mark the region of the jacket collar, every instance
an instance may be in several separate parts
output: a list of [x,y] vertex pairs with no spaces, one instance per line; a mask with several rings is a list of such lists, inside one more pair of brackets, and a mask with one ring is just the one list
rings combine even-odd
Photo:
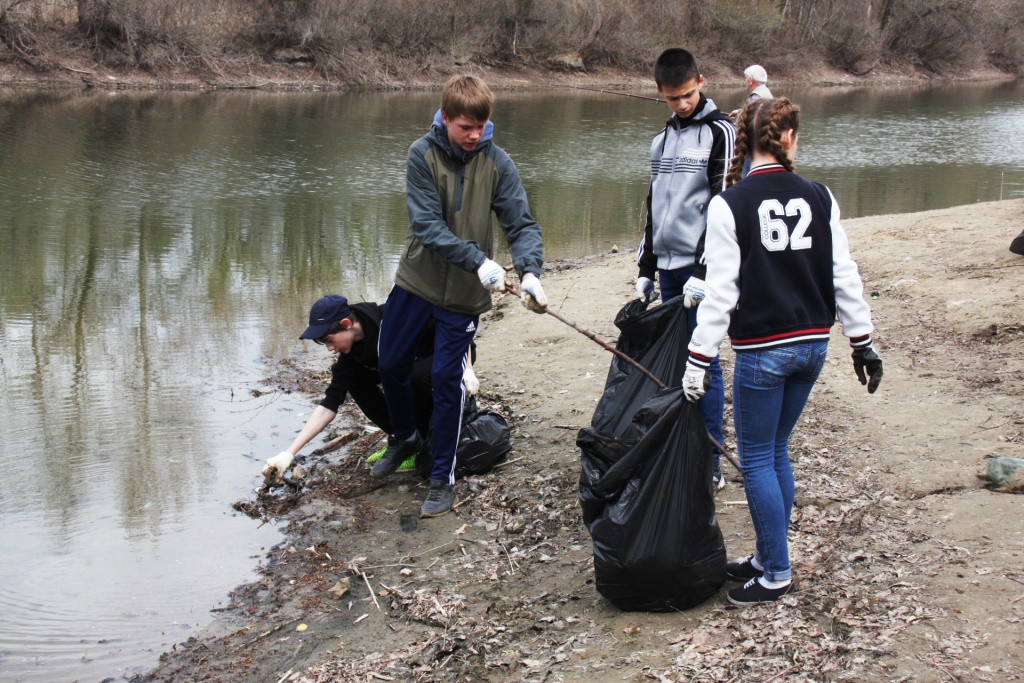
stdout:
[[694,111],[690,116],[683,119],[673,114],[666,124],[666,128],[671,128],[679,130],[690,126],[705,123],[709,123],[716,120],[728,120],[728,116],[718,110],[714,102],[706,97],[703,93],[700,93],[698,104]]

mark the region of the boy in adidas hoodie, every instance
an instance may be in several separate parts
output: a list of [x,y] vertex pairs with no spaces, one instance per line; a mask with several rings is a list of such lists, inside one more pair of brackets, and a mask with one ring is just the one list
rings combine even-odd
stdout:
[[411,145],[407,159],[407,205],[411,227],[381,322],[378,365],[395,439],[371,471],[371,477],[389,476],[409,455],[417,451],[422,439],[415,426],[411,378],[416,342],[425,326],[433,319],[435,335],[432,381],[434,400],[432,451],[434,463],[428,495],[421,508],[423,518],[446,514],[455,502],[454,467],[465,395],[462,379],[467,349],[477,329],[480,315],[491,308],[491,292],[505,291],[505,270],[491,258],[494,244],[492,214],[497,217],[512,255],[514,267],[520,274],[524,306],[542,314],[548,302],[539,281],[543,266],[542,231],[531,215],[518,170],[508,155],[491,141],[493,94],[482,80],[473,76],[455,76],[446,83],[441,96],[441,105],[429,132]]
[[[639,274],[636,284],[637,298],[653,297],[655,277],[659,277],[663,302],[683,294],[691,336],[696,326],[696,308],[704,296],[705,265],[702,259],[708,205],[712,197],[724,190],[727,167],[733,155],[735,130],[727,115],[721,112],[702,92],[705,82],[691,53],[678,47],[663,51],[655,63],[654,75],[659,94],[666,100],[673,112],[663,131],[654,138],[651,147],[651,180],[647,203],[645,234],[637,255]],[[710,435],[721,444],[724,406],[724,389],[720,365],[716,355],[708,369],[710,388],[698,405]],[[714,485],[716,490],[724,486],[719,452],[714,452]]]

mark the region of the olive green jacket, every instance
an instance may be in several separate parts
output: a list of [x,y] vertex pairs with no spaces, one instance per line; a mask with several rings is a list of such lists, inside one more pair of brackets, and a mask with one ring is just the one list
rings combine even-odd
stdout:
[[529,272],[541,276],[543,256],[541,228],[530,214],[527,198],[517,169],[510,157],[491,141],[492,123],[488,123],[482,140],[471,153],[452,147],[438,111],[431,131],[412,144],[407,157],[407,207],[410,219],[410,232],[394,279],[397,285],[434,305],[458,313],[478,315],[492,308],[490,294],[482,285],[476,272],[486,258],[492,258],[494,241],[492,214],[496,215],[512,254],[514,267],[521,274]]

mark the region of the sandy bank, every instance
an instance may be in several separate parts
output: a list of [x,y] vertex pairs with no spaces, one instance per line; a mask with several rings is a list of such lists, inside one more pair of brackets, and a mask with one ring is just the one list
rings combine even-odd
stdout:
[[[1024,455],[1024,260],[1006,249],[1024,226],[1024,199],[905,215],[868,217],[845,222],[872,304],[886,376],[878,393],[870,397],[855,379],[845,342],[835,333],[828,363],[792,442],[799,497],[790,537],[801,591],[777,605],[743,609],[727,606],[723,592],[688,613],[673,614],[621,613],[594,591],[590,543],[576,504],[577,430],[589,421],[609,364],[609,353],[552,317],[531,314],[505,298],[481,324],[479,373],[485,402],[501,408],[513,426],[513,452],[506,466],[458,485],[462,503],[453,514],[402,530],[402,513],[419,505],[423,486],[410,478],[370,482],[358,445],[315,463],[303,486],[275,502],[287,527],[287,540],[269,553],[262,580],[239,588],[211,628],[166,654],[158,670],[135,680],[328,681],[693,681],[972,681],[1019,680],[1024,674],[1024,541],[1020,496],[991,492],[976,476],[989,455]],[[616,339],[612,318],[633,290],[633,244],[619,251],[569,263],[551,263],[544,284],[554,308],[609,341]],[[739,479],[734,478],[718,497],[719,519],[731,555],[749,552],[753,536]],[[351,589],[339,600],[326,592],[344,578]]]

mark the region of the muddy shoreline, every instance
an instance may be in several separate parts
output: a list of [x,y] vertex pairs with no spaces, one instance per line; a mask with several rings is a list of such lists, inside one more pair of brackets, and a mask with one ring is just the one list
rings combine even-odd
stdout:
[[[221,90],[314,91],[395,91],[440,89],[449,74],[438,73],[402,79],[391,79],[372,85],[356,85],[324,77],[306,64],[286,65],[264,62],[224,63],[215,70],[203,71],[165,68],[150,70],[99,65],[91,62],[65,60],[46,70],[37,70],[15,60],[0,64],[0,88],[19,90],[46,89],[212,91]],[[1011,81],[1017,78],[1014,74],[987,68],[938,75],[908,67],[881,67],[859,77],[818,63],[793,72],[776,71],[769,74],[771,87],[787,85],[853,87],[926,85],[930,83]],[[602,68],[571,72],[538,68],[501,69],[470,63],[461,70],[483,77],[494,89],[509,90],[571,86],[654,90],[649,73]],[[742,87],[744,65],[724,65],[710,58],[701,63],[710,88]]]
[[[483,319],[478,337],[482,402],[503,412],[512,427],[513,450],[503,467],[458,483],[458,508],[446,517],[409,523],[424,494],[423,483],[409,476],[370,480],[364,460],[375,437],[358,431],[348,447],[317,459],[307,457],[294,484],[268,498],[236,502],[247,513],[277,520],[286,539],[268,552],[259,580],[237,587],[209,627],[163,655],[158,667],[132,681],[619,681],[623,680],[996,681],[1023,680],[1024,534],[1006,521],[1019,517],[1020,496],[988,490],[977,476],[990,455],[1023,455],[1024,338],[1019,301],[1024,299],[1024,260],[1006,249],[1024,225],[1024,199],[906,215],[869,217],[845,222],[872,304],[886,377],[878,393],[869,398],[854,378],[842,337],[834,334],[829,361],[791,444],[798,487],[791,539],[800,592],[773,605],[742,609],[729,606],[722,591],[700,606],[679,614],[623,613],[594,590],[591,545],[579,515],[577,430],[589,421],[608,368],[610,354],[550,316],[534,316],[506,297]],[[562,314],[610,341],[616,338],[613,315],[628,298],[635,273],[630,244],[620,252],[546,266],[545,289]],[[740,481],[729,467],[729,483],[715,501],[730,556],[748,552],[753,536]],[[318,392],[323,368],[289,366],[270,382],[282,390]],[[728,386],[731,358],[723,351]]]

